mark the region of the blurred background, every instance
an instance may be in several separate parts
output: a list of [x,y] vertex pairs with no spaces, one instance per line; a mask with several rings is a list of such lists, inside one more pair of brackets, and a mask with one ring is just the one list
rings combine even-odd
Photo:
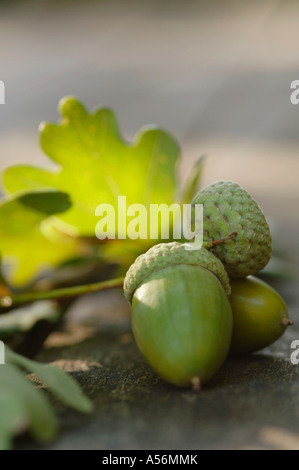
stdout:
[[219,179],[234,179],[244,186],[258,199],[266,213],[280,224],[288,224],[288,242],[296,231],[299,197],[298,183],[299,165],[299,107],[290,103],[290,83],[299,77],[299,67],[297,47],[299,39],[299,3],[294,0],[220,0],[147,0],[139,1],[91,0],[81,1],[65,0],[5,1],[0,1],[0,78],[6,84],[6,104],[0,107],[0,169],[15,163],[32,163],[48,167],[52,163],[42,154],[38,144],[38,124],[44,120],[57,120],[57,104],[60,98],[69,94],[75,95],[90,108],[103,105],[113,108],[119,117],[120,125],[125,137],[129,140],[142,125],[154,123],[165,128],[177,138],[182,148],[183,161],[180,170],[182,178],[195,160],[203,153],[208,153],[209,157],[204,177],[206,183]]

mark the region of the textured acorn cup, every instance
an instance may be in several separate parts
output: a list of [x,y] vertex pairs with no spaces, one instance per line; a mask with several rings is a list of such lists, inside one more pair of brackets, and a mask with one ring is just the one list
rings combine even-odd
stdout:
[[203,226],[204,234],[204,241],[216,240],[228,236],[231,232],[236,232],[237,236],[224,244],[217,245],[210,249],[222,262],[230,278],[242,278],[255,273],[263,269],[270,259],[272,251],[272,241],[269,226],[262,211],[257,203],[246,190],[240,187],[237,183],[230,181],[220,181],[209,185],[201,190],[193,199],[192,204],[203,204],[204,216]]
[[149,364],[163,379],[176,386],[198,389],[200,385],[210,379],[223,363],[227,355],[230,346],[232,330],[232,314],[228,296],[230,292],[229,280],[221,262],[211,253],[203,248],[199,250],[187,250],[185,245],[175,242],[156,245],[136,260],[127,273],[124,284],[125,297],[132,303],[132,329],[138,347]]
[[230,352],[233,354],[249,354],[260,350],[272,344],[282,336],[288,326],[293,325],[289,319],[288,312],[285,302],[277,292],[266,283],[257,278],[251,276],[245,279],[241,279],[231,280],[231,294],[230,299],[233,315],[233,332]]

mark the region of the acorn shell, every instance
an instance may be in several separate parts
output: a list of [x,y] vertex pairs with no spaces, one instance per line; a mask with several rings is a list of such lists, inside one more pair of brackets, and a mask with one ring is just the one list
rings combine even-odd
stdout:
[[251,276],[245,279],[231,280],[231,285],[232,291],[230,299],[233,315],[233,333],[230,353],[235,354],[248,354],[262,349],[272,344],[282,336],[288,326],[292,324],[289,319],[287,307],[281,296],[271,287],[263,281],[255,277]]
[[218,181],[202,189],[193,199],[192,204],[203,204],[203,212],[204,218],[203,222],[204,240],[207,242],[224,238],[235,232],[238,235],[234,238],[211,248],[211,252],[221,260],[230,278],[241,278],[254,274],[263,269],[270,259],[272,251],[272,240],[269,227],[264,215],[261,209],[257,203],[247,191],[236,183],[231,181]]
[[171,265],[149,275],[139,287],[135,290],[132,301],[132,329],[137,344],[141,352],[151,367],[165,380],[176,386],[185,387],[193,387],[209,380],[221,366],[227,355],[230,346],[232,330],[232,313],[228,298],[223,286],[215,274],[200,266],[188,265]]
[[158,244],[149,249],[147,252],[139,256],[131,266],[127,272],[124,282],[124,295],[130,303],[135,291],[151,274],[171,266],[184,265],[189,265],[202,266],[215,274],[221,282],[227,294],[231,292],[229,279],[227,274],[221,261],[205,248],[197,249],[190,249],[190,245],[186,243],[171,242]]

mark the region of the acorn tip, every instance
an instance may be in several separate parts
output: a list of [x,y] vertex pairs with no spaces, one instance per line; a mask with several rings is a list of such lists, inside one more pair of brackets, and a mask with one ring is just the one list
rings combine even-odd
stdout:
[[289,326],[291,326],[295,323],[294,322],[287,318],[284,318],[282,321],[282,325],[287,327]]
[[201,381],[199,377],[193,377],[190,381],[192,390],[195,391],[199,391],[201,388]]

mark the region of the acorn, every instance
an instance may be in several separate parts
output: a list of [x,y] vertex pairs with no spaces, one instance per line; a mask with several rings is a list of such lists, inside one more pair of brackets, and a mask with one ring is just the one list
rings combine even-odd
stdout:
[[199,389],[201,384],[209,380],[222,365],[228,353],[231,341],[232,329],[232,313],[228,296],[230,292],[229,278],[221,262],[211,253],[204,248],[190,250],[188,245],[174,242],[156,245],[143,255],[139,256],[127,272],[124,284],[124,292],[128,301],[132,303],[132,330],[138,347],[152,369],[166,381],[177,386]]
[[204,217],[203,221],[204,241],[215,240],[226,237],[232,232],[236,232],[237,236],[223,244],[218,244],[211,248],[212,253],[219,258],[223,264],[230,278],[243,278],[249,275],[255,274],[266,266],[271,257],[272,251],[272,241],[269,226],[261,209],[257,203],[247,191],[234,182],[230,181],[218,181],[202,189],[193,199],[192,204],[203,204],[203,213]]
[[233,332],[230,352],[233,354],[249,354],[260,350],[272,344],[282,336],[288,326],[294,324],[289,318],[287,306],[281,296],[270,286],[265,282],[253,276],[250,276],[244,279],[231,280],[231,292],[230,299],[233,315]]

